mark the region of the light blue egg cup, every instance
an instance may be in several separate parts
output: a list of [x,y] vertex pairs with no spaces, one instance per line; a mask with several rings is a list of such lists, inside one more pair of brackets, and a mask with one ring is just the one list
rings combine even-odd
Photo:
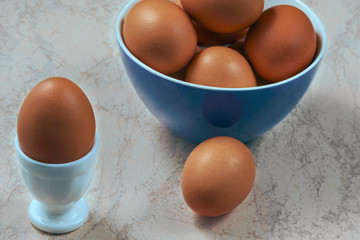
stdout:
[[285,4],[295,6],[304,12],[310,19],[317,34],[317,51],[316,56],[312,64],[299,74],[280,82],[267,85],[249,88],[223,88],[202,86],[189,83],[169,77],[154,70],[144,64],[131,54],[125,45],[121,36],[123,20],[129,10],[138,0],[131,0],[123,9],[118,17],[116,27],[116,34],[122,60],[130,80],[140,98],[153,115],[169,129],[177,135],[195,143],[217,136],[230,136],[246,142],[258,137],[273,127],[288,115],[304,95],[311,83],[326,49],[326,36],[324,28],[320,20],[311,9],[299,0],[265,0],[265,9],[275,5]]
[[21,167],[21,174],[24,182],[28,190],[34,198],[30,204],[28,210],[29,217],[32,224],[39,229],[45,232],[60,234],[73,231],[83,225],[87,219],[89,214],[89,209],[86,201],[82,198],[88,187],[94,174],[99,143],[96,135],[93,148],[86,155],[79,159],[71,162],[59,164],[52,164],[40,162],[30,158],[21,149],[16,135],[14,144],[19,163]]

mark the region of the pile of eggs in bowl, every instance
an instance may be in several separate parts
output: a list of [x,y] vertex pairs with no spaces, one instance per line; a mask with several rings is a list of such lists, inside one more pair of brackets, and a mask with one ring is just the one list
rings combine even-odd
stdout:
[[176,0],[172,2],[168,0],[144,0],[135,4],[125,16],[122,35],[125,44],[132,54],[146,65],[159,72],[184,81],[205,86],[232,88],[255,87],[259,85],[285,80],[299,73],[309,66],[313,60],[316,52],[316,34],[313,26],[307,15],[297,8],[289,5],[277,5],[264,11],[264,0],[220,0]]

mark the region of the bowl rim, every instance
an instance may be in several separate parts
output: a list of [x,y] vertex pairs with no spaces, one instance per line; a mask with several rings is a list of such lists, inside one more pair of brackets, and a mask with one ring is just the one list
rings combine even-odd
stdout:
[[[300,5],[304,9],[307,11],[305,13],[310,19],[309,14],[313,18],[317,25],[318,29],[318,32],[314,26],[316,34],[320,36],[321,42],[321,48],[317,56],[309,66],[299,73],[291,77],[281,81],[272,83],[265,85],[253,87],[241,88],[232,88],[216,87],[200,85],[173,78],[167,75],[161,73],[151,68],[142,62],[132,54],[126,46],[124,42],[120,33],[120,26],[122,21],[125,17],[127,13],[133,5],[141,0],[130,0],[122,9],[117,19],[116,26],[116,35],[118,43],[120,47],[123,51],[131,60],[144,69],[153,74],[161,78],[165,79],[174,83],[179,84],[190,87],[195,88],[206,90],[217,91],[255,91],[262,90],[279,86],[286,84],[295,80],[306,74],[318,65],[324,56],[326,50],[327,44],[327,39],[325,29],[322,23],[319,18],[310,7],[305,4],[299,0],[292,0]],[[280,4],[274,4],[277,5],[282,5]]]

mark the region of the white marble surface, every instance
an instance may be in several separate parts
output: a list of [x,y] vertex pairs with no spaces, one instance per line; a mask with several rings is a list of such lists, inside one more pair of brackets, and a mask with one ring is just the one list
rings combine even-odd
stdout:
[[[348,0],[306,0],[324,23],[328,37],[328,47],[326,55],[310,89],[292,113],[276,127],[248,145],[255,156],[257,169],[255,186],[246,200],[233,212],[225,216],[211,219],[197,216],[185,204],[181,194],[180,181],[183,164],[194,145],[169,133],[146,109],[130,85],[120,58],[114,30],[117,16],[126,1],[122,0],[84,1],[58,0],[54,1],[36,0],[0,0],[0,185],[0,239],[268,239],[360,239],[360,67],[360,2]],[[89,220],[79,229],[66,235],[51,235],[40,232],[30,224],[26,210],[32,198],[23,183],[14,150],[13,142],[16,131],[17,112],[26,94],[39,81],[51,76],[62,76],[74,80],[86,93],[94,106],[101,145],[95,176],[84,198],[88,201],[91,213]]]

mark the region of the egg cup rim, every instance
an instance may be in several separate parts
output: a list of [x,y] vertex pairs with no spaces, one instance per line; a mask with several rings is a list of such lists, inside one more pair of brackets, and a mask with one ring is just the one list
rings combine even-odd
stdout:
[[94,143],[91,149],[87,154],[80,158],[70,162],[62,163],[46,163],[35,160],[31,158],[23,152],[23,151],[20,146],[18,138],[18,135],[15,136],[14,144],[15,148],[15,151],[19,154],[20,154],[22,160],[26,161],[32,164],[40,167],[53,168],[68,168],[76,165],[80,165],[88,161],[95,156],[97,152],[99,147],[99,143],[98,134],[96,133],[95,132]]
[[[141,67],[154,75],[172,82],[186,86],[205,90],[216,91],[254,91],[263,90],[280,86],[299,78],[307,73],[318,65],[324,56],[326,51],[327,43],[327,38],[326,34],[325,29],[321,21],[315,12],[303,2],[299,0],[292,0],[302,6],[307,12],[303,11],[307,16],[311,15],[314,19],[316,23],[318,28],[318,32],[315,31],[319,36],[321,40],[321,49],[316,57],[309,66],[299,73],[291,77],[284,80],[278,82],[274,82],[269,84],[260,86],[243,88],[232,88],[216,87],[200,85],[176,79],[167,75],[161,73],[151,68],[142,62],[132,54],[125,44],[123,40],[122,35],[120,32],[120,26],[130,8],[140,0],[130,0],[122,9],[119,14],[117,19],[116,26],[116,35],[118,43],[121,48],[128,57],[134,62]],[[278,5],[285,5],[283,4],[275,4]],[[315,24],[312,22],[313,26]],[[266,10],[264,7],[264,11]]]

